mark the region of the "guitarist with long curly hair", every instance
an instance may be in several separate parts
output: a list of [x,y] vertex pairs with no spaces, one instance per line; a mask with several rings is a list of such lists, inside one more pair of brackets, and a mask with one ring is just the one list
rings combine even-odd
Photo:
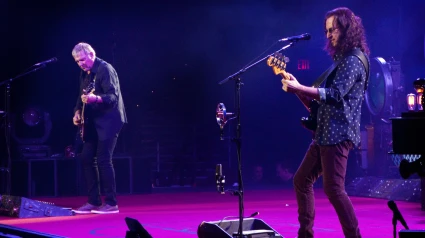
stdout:
[[366,42],[365,31],[360,18],[347,8],[341,7],[332,10],[326,13],[324,21],[324,32],[328,41],[325,48],[334,61],[334,65],[329,68],[315,83],[313,87],[301,85],[292,74],[286,73],[282,81],[282,87],[284,91],[296,94],[310,111],[310,117],[301,119],[304,126],[313,132],[313,140],[308,149],[302,162],[294,176],[294,185],[298,207],[298,218],[300,225],[297,237],[314,237],[313,229],[315,214],[315,209],[313,185],[318,178],[323,175],[323,181],[324,191],[337,214],[345,237],[361,237],[358,223],[353,206],[345,190],[345,179],[348,155],[351,149],[360,144],[360,131],[361,109],[364,93],[367,87],[369,75],[369,50]]

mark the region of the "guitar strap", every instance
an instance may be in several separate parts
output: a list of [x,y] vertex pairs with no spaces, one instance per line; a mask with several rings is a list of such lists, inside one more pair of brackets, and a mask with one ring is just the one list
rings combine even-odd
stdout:
[[366,90],[368,82],[370,72],[369,71],[369,63],[364,53],[360,50],[356,48],[346,54],[345,53],[345,57],[343,57],[339,60],[334,62],[326,71],[321,74],[317,80],[313,83],[312,87],[316,88],[320,86],[338,66],[342,60],[349,56],[353,55],[359,58],[363,64],[365,68],[366,72],[366,76],[365,90]]
[[370,66],[368,58],[367,58],[363,52],[358,49],[354,52],[353,56],[354,55],[360,59],[363,64],[363,65],[365,68],[366,74],[366,78],[364,90],[366,90],[368,85],[368,81],[370,76]]

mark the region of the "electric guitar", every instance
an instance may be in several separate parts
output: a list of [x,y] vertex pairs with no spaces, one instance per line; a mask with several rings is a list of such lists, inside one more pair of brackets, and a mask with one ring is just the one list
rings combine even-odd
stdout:
[[[86,103],[83,102],[80,118],[81,118],[79,128],[79,133],[81,138],[84,143],[85,141],[85,121],[89,118],[86,118],[85,111],[85,109]],[[89,93],[93,93],[95,90],[95,83],[93,79],[92,83],[91,81],[88,86],[84,89],[83,88],[83,93],[84,95],[88,95]]]
[[[313,132],[317,129],[317,115],[319,104],[316,100],[312,100],[308,98],[298,94],[296,95],[310,113],[308,117],[301,117],[301,123],[303,127]],[[274,74],[282,76],[284,79],[289,80],[290,78],[286,71],[286,66],[289,61],[289,58],[284,56],[280,53],[276,53],[269,57],[267,61],[268,66],[272,67]],[[287,88],[283,88],[284,91],[287,91]]]

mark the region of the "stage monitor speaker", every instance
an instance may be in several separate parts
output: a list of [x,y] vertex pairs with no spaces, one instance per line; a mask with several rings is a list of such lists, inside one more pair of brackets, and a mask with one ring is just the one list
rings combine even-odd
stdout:
[[33,200],[23,197],[14,196],[6,195],[0,195],[0,215],[22,218],[50,217],[61,216],[71,216],[75,213],[70,209],[65,208],[57,206],[51,203]]
[[2,224],[0,224],[0,237],[21,238],[66,238],[63,236],[59,236],[46,233],[36,232],[38,231],[32,231],[27,229],[19,228]]
[[425,237],[425,230],[406,230],[404,229],[399,231],[399,238],[421,238]]
[[[239,218],[234,220],[227,220],[208,222],[202,222],[198,227],[197,234],[199,238],[226,238],[233,237],[237,234],[239,227]],[[284,238],[276,231],[262,220],[253,218],[245,218],[242,225],[243,233],[243,237],[250,238],[271,238],[269,237]]]
[[152,238],[152,237],[148,232],[146,229],[144,229],[140,222],[133,218],[127,217],[126,216],[125,221],[129,229],[130,230],[126,232],[126,234],[125,238]]

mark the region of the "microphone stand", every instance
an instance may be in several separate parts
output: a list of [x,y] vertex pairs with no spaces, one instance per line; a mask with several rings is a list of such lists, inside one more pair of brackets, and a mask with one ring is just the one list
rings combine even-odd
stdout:
[[[243,68],[237,72],[229,76],[225,79],[219,82],[219,86],[231,80],[235,81],[236,112],[237,125],[236,128],[236,138],[230,139],[236,143],[236,147],[238,163],[238,191],[236,191],[232,194],[237,194],[239,198],[239,225],[237,237],[241,238],[243,237],[243,233],[242,229],[243,225],[244,210],[243,199],[243,188],[242,175],[241,152],[241,126],[240,113],[241,85],[243,84],[241,80],[241,75],[247,70],[261,62],[269,58],[273,54],[271,54],[255,62],[250,65]],[[283,47],[275,52],[279,52],[288,48],[292,46],[297,41],[292,41],[291,43]]]
[[396,229],[397,225],[397,219],[395,215],[394,214],[392,219],[393,231],[393,237],[396,238],[397,238],[397,233]]
[[11,106],[11,101],[10,97],[11,89],[11,83],[16,79],[24,76],[28,74],[36,71],[47,66],[44,64],[40,64],[34,68],[25,72],[20,74],[13,78],[4,81],[0,83],[0,86],[6,85],[5,90],[5,108],[4,115],[5,137],[7,157],[7,163],[6,167],[0,167],[0,172],[6,172],[7,174],[6,191],[6,195],[10,195],[11,189],[11,150],[10,146],[11,138],[11,114],[10,110]]

